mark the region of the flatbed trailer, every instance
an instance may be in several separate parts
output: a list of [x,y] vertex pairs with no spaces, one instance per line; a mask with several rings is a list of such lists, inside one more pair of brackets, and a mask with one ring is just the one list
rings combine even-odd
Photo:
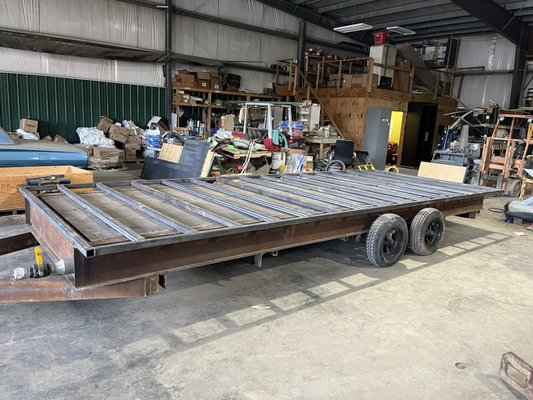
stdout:
[[444,235],[444,217],[455,215],[474,216],[483,206],[484,197],[502,192],[494,189],[379,171],[346,171],[308,174],[257,176],[239,175],[217,178],[139,181],[20,188],[26,203],[26,220],[31,232],[52,259],[53,269],[64,272],[43,278],[18,280],[0,279],[0,302],[65,300],[147,296],[157,293],[159,285],[164,286],[167,272],[251,256],[259,263],[263,254],[302,245],[366,234],[366,249],[369,260],[378,267],[387,267],[398,261],[408,245],[415,254],[429,254],[438,248]]

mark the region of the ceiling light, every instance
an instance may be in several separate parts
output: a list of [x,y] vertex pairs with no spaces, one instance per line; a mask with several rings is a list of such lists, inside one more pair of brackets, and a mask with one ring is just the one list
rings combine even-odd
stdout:
[[343,33],[346,33],[358,31],[368,30],[373,28],[373,26],[368,24],[362,23],[357,23],[345,26],[335,27],[334,30],[335,31]]
[[389,27],[386,27],[387,30],[391,32],[394,32],[403,35],[412,35],[416,33],[415,31],[399,26],[393,26]]

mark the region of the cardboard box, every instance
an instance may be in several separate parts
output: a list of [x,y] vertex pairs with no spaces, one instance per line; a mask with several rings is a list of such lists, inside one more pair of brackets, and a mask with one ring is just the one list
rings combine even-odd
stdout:
[[124,143],[128,141],[129,134],[129,130],[126,128],[115,125],[112,125],[108,132],[109,134],[109,138],[117,142]]
[[126,146],[125,153],[125,160],[128,161],[134,161],[138,158],[137,155],[137,150],[135,149],[128,149]]
[[97,168],[119,168],[123,166],[124,158],[124,150],[114,148],[106,147],[100,147],[98,146],[93,148],[93,152],[94,156],[90,158],[90,166]]
[[142,137],[140,136],[129,136],[127,141],[126,144],[126,149],[129,148],[135,148],[136,150],[140,150],[142,147]]
[[[342,88],[364,88],[368,87],[368,74],[356,74],[352,75],[344,74],[343,79]],[[379,77],[378,75],[372,75],[372,87],[377,87],[378,83]]]
[[55,136],[53,140],[55,142],[64,143],[68,143],[68,141],[60,135],[59,134],[55,135]]
[[82,144],[75,144],[75,146],[85,151],[89,157],[93,156],[93,146]]
[[48,141],[52,141],[53,139],[48,135],[44,137],[40,140]]
[[210,80],[198,79],[198,88],[206,89],[210,89]]
[[124,151],[116,148],[112,147],[95,146],[94,148],[93,146],[93,153],[94,157],[104,159],[115,158],[113,157],[123,158],[123,155]]
[[48,167],[26,167],[0,168],[0,211],[8,211],[20,209],[24,209],[24,198],[19,191],[19,187],[26,185],[26,179],[44,177],[54,175],[63,175],[71,180],[72,184],[87,183],[93,183],[93,173],[71,166],[50,166]]
[[211,90],[221,90],[221,84],[220,80],[217,75],[217,77],[211,77],[210,83],[211,87],[210,85]]
[[109,117],[103,116],[102,116],[97,126],[96,127],[97,129],[102,131],[105,133],[107,133],[112,125],[114,123],[113,122]]
[[38,131],[38,121],[25,118],[26,119],[21,119],[20,122],[19,127],[26,132],[35,133]]
[[295,154],[299,154],[304,156],[308,156],[308,151],[304,149],[290,149],[287,154],[287,158],[288,157]]
[[235,120],[235,115],[231,114],[232,115],[225,115],[221,117],[221,128],[229,131],[233,131],[234,130]]
[[142,136],[142,135],[144,132],[145,131],[141,128],[129,128],[129,135],[132,136]]
[[204,71],[198,71],[197,74],[197,78],[203,80],[209,80],[211,79],[211,75],[209,71],[208,71],[202,70]]
[[177,75],[176,74],[175,86],[179,88],[195,88],[197,84],[196,80],[196,76],[193,74],[185,73],[181,73]]

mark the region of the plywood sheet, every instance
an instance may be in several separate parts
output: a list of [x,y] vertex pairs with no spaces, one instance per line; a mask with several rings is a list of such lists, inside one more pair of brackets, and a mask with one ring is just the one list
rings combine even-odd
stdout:
[[175,144],[164,143],[162,147],[161,151],[159,155],[159,159],[172,162],[175,163],[179,163],[183,149],[183,146]]
[[418,172],[418,176],[422,177],[442,180],[459,183],[463,183],[467,167],[463,167],[436,163],[422,162]]
[[86,183],[93,183],[93,173],[82,169],[70,166],[51,166],[49,167],[28,167],[0,168],[0,211],[7,211],[19,209],[24,209],[24,197],[19,193],[19,187],[26,185],[26,180],[32,178],[46,177],[53,175],[63,175],[71,180],[71,184]]

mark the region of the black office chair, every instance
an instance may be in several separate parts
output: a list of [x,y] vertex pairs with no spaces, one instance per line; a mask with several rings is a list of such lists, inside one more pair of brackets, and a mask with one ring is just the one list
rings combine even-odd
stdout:
[[337,140],[335,147],[335,151],[331,161],[326,168],[326,170],[343,170],[350,166],[354,164],[354,142],[349,140]]

